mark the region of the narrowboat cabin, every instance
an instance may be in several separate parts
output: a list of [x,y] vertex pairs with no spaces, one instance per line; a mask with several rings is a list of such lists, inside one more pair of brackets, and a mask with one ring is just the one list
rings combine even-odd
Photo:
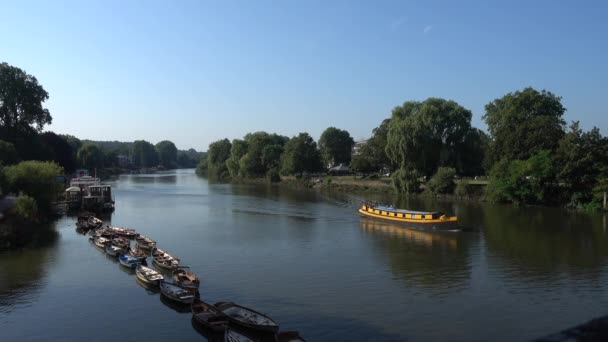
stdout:
[[395,223],[403,224],[409,227],[438,230],[452,230],[457,229],[457,216],[447,216],[440,212],[433,212],[413,211],[394,208],[391,206],[376,205],[368,203],[363,203],[358,211],[364,217]]

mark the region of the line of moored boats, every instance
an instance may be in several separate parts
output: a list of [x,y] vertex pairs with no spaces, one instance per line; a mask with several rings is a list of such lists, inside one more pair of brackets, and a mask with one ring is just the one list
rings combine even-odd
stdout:
[[[103,221],[88,213],[80,214],[76,224],[79,231],[88,232],[90,240],[98,247],[104,250],[110,257],[117,257],[121,266],[135,271],[137,279],[147,287],[158,287],[162,296],[181,306],[190,305],[193,325],[210,340],[217,341],[245,342],[256,341],[304,341],[304,339],[295,331],[279,332],[279,325],[272,319],[266,315],[252,309],[230,302],[220,302],[211,304],[201,301],[199,292],[200,280],[188,267],[182,265],[179,258],[157,247],[156,241],[138,233],[133,229],[118,227],[103,226]],[[147,259],[150,255],[155,268],[147,267]],[[170,274],[170,279],[166,278],[166,274]]]

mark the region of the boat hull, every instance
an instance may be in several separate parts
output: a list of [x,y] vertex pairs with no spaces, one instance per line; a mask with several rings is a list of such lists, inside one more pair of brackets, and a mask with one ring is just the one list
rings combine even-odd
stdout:
[[[238,326],[252,330],[268,333],[276,333],[280,327],[271,318],[261,313],[251,309],[229,302],[217,302],[214,306],[223,313],[225,314],[230,322]],[[232,308],[237,308],[264,318],[273,323],[271,324],[258,324],[247,322],[226,312]]]
[[395,217],[373,213],[360,209],[358,211],[361,215],[363,217],[379,221],[402,225],[411,228],[421,229],[438,230],[454,230],[458,229],[458,222],[456,217],[450,217],[446,219],[431,219],[427,220],[417,219],[410,219]]

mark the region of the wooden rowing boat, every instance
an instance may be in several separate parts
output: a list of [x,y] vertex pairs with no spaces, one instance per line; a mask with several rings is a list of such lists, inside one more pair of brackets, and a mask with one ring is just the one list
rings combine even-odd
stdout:
[[128,251],[128,255],[132,256],[132,257],[136,258],[141,261],[146,260],[146,259],[149,255],[149,252],[139,248],[135,247],[133,248],[129,248]]
[[262,340],[259,338],[254,338],[246,335],[244,332],[238,331],[232,328],[228,327],[225,332],[224,337],[224,342],[258,342]]
[[150,285],[154,285],[159,286],[160,281],[164,280],[164,276],[157,271],[151,268],[139,264],[136,268],[136,275],[139,280],[146,284]]
[[225,314],[218,309],[212,305],[199,300],[195,299],[191,306],[191,310],[193,315],[193,319],[199,324],[208,329],[214,332],[223,332],[228,327],[229,321]]
[[114,237],[112,240],[112,244],[115,246],[120,247],[126,250],[127,249],[130,247],[130,241],[127,239],[123,237]]
[[190,304],[194,301],[195,296],[187,290],[180,287],[174,284],[164,281],[160,281],[160,290],[163,295],[169,299],[179,303],[186,304]]
[[141,264],[141,260],[137,258],[131,256],[127,254],[120,254],[118,258],[121,265],[127,267],[127,268],[136,269],[137,265]]
[[107,229],[111,231],[114,235],[118,235],[129,239],[133,239],[138,235],[136,231],[134,229],[130,229],[121,227],[107,227]]
[[171,255],[163,250],[156,247],[152,249],[152,254],[153,262],[158,266],[164,269],[172,271],[178,267],[180,263],[180,259]]
[[172,275],[173,280],[175,284],[179,286],[188,290],[194,294],[197,292],[200,285],[200,281],[196,274],[188,270],[188,267],[184,266],[179,266],[173,270]]
[[117,256],[125,252],[125,249],[121,247],[116,246],[110,243],[105,245],[105,249],[106,253],[107,254],[111,256]]
[[111,240],[107,238],[99,236],[100,237],[93,237],[94,244],[98,247],[102,248],[106,248],[104,247],[111,242]]
[[137,246],[142,249],[150,250],[156,247],[156,241],[153,240],[147,237],[140,234],[135,239]]
[[246,328],[261,331],[274,333],[278,331],[279,325],[271,318],[261,313],[249,308],[230,302],[219,302],[214,305],[227,316],[232,323],[242,326]]
[[306,340],[296,331],[286,331],[284,332],[279,332],[276,336],[276,342],[306,342]]

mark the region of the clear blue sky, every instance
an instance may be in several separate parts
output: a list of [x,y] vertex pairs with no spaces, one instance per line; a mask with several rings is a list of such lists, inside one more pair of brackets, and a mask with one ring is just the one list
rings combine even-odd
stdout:
[[608,55],[608,1],[470,1],[420,2],[348,1],[163,1],[15,1],[0,4],[0,59],[34,74],[50,94],[48,104],[54,123],[46,129],[90,139],[131,141],[142,138],[155,143],[165,138],[174,141],[178,147],[206,150],[209,142],[225,137],[238,138],[251,131],[263,130],[291,136],[306,130],[316,138],[329,125],[349,130],[355,139],[365,138],[385,118],[390,116],[391,108],[408,100],[422,100],[431,96],[453,99],[473,112],[473,125],[485,129],[481,118],[486,102],[526,86],[549,90],[563,97],[567,120],[580,120],[584,128],[599,127],[607,134]]

